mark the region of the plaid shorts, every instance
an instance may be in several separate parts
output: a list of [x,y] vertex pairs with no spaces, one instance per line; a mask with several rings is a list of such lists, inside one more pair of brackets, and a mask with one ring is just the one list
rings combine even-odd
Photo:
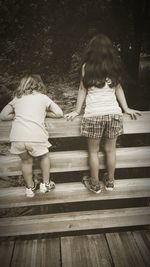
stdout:
[[110,138],[115,138],[122,134],[123,134],[123,116],[121,115],[117,115],[117,114],[115,115],[106,115],[90,117],[83,117],[81,125],[81,135],[82,135],[89,138],[99,138],[103,137]]

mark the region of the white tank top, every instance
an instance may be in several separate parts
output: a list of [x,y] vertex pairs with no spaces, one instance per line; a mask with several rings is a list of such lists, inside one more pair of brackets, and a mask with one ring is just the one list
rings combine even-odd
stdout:
[[117,101],[115,93],[115,88],[110,88],[108,83],[106,82],[105,81],[105,86],[102,88],[98,88],[94,86],[88,89],[88,92],[86,98],[86,105],[85,110],[84,117],[89,117],[105,115],[117,114],[120,115],[122,114],[122,111]]

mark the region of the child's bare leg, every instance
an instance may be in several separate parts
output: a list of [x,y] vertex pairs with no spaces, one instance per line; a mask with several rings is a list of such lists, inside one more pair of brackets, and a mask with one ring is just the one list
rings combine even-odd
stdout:
[[109,180],[113,180],[114,178],[115,169],[116,165],[116,141],[117,139],[115,138],[113,139],[106,139],[106,142],[104,147],[106,155],[106,163],[108,175]]
[[40,161],[40,167],[42,172],[43,182],[43,183],[47,183],[47,184],[49,183],[49,179],[50,173],[49,175],[50,169],[50,164],[49,155],[48,153],[43,155],[42,154]]
[[98,139],[88,138],[88,146],[89,160],[90,172],[92,181],[92,185],[93,184],[95,185],[99,183],[99,160],[98,155],[99,149],[100,139]]
[[21,159],[22,163],[22,173],[27,186],[28,188],[32,187],[30,188],[34,187],[34,183],[32,177],[32,170],[33,160],[32,156],[30,156],[28,152],[26,152],[24,153],[19,155]]

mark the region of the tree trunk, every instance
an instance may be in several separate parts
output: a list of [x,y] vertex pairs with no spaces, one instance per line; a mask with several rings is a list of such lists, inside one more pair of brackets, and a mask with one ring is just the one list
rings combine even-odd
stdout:
[[134,0],[133,10],[134,28],[134,37],[132,45],[132,50],[131,59],[133,63],[134,69],[133,67],[133,72],[132,74],[135,79],[138,80],[139,73],[139,69],[140,57],[142,43],[143,31],[144,28],[148,10],[148,4],[149,6],[148,0],[146,0],[138,1]]
[[[118,0],[112,0],[112,4],[114,15],[118,29],[118,34],[120,38],[120,40],[122,51],[121,50],[122,59],[131,76],[133,77],[135,81],[138,81],[139,66],[140,56],[142,41],[143,31],[145,24],[146,19],[148,10],[148,4],[149,6],[148,0],[140,0],[138,1],[134,0],[130,1],[126,0],[122,1]],[[131,44],[131,48],[129,48],[130,46]]]

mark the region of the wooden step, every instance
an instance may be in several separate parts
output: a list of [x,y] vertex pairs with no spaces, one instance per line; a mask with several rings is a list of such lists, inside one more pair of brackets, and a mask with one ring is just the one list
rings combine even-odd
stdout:
[[142,226],[149,225],[150,221],[150,207],[142,207],[138,208],[130,208],[118,209],[98,210],[88,211],[74,212],[40,215],[15,217],[4,218],[0,219],[0,237],[13,236],[21,236],[38,234],[55,233],[63,233],[67,232],[87,230],[104,229],[116,228],[121,227]]
[[60,204],[65,203],[84,202],[100,200],[106,200],[142,198],[146,198],[150,197],[150,178],[139,178],[137,179],[124,179],[115,181],[115,189],[112,191],[106,191],[103,184],[102,192],[99,194],[95,194],[87,190],[82,183],[78,182],[70,183],[64,183],[56,184],[56,189],[46,194],[42,194],[37,190],[34,198],[29,198],[25,197],[25,187],[21,187],[1,188],[0,191],[0,208],[9,208],[29,206]]
[[[76,171],[87,170],[89,169],[88,160],[88,151],[78,150],[80,151],[70,151],[50,152],[49,154],[51,165],[51,170],[50,168],[51,173],[58,172],[63,172]],[[149,167],[150,161],[150,146],[145,146],[141,147],[133,147],[121,148],[117,148],[116,152],[117,162],[116,168],[121,168],[144,167]],[[8,155],[0,156],[0,176],[2,177],[20,175],[21,173],[21,161],[18,156]],[[101,151],[99,154],[100,165],[100,169],[105,169],[104,159],[104,155]],[[39,165],[39,161],[35,159],[34,166],[34,170],[35,174],[40,172]]]

